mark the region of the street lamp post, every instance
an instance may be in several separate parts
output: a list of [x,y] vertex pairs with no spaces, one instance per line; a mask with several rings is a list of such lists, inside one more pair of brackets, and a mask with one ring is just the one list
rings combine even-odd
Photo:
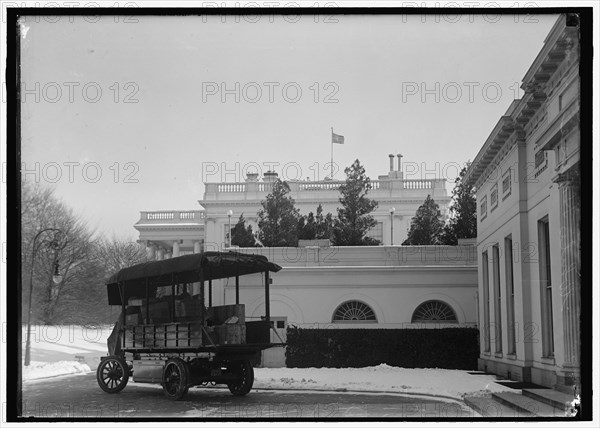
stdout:
[[228,248],[231,248],[232,230],[231,232],[231,218],[233,214],[232,210],[229,210],[227,214],[228,215],[229,223],[228,243]]
[[[26,344],[25,359],[24,366],[30,366],[31,330],[32,303],[33,285],[33,281],[35,258],[37,251],[43,243],[56,251],[60,250],[66,246],[66,239],[61,246],[61,243],[60,235],[65,235],[60,229],[52,228],[47,228],[38,232],[34,238],[31,263],[31,268],[29,289],[28,310],[28,320]],[[54,283],[58,284],[63,280],[59,272],[59,267],[58,262],[56,259],[53,265],[53,279]],[[38,245],[36,246],[37,239],[44,233],[50,232],[53,232],[52,239],[43,241]]]
[[393,206],[390,210],[391,222],[391,245],[394,245],[394,234],[393,230],[394,224],[394,217],[395,209]]

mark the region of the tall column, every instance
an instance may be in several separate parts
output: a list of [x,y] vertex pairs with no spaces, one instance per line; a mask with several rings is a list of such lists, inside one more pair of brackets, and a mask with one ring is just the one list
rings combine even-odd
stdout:
[[580,343],[580,308],[581,304],[580,291],[580,214],[579,185],[577,175],[567,173],[559,176],[560,229],[561,233],[562,306],[565,354],[565,363],[575,367],[579,367]]
[[[201,284],[200,282],[196,282],[192,284],[192,295],[196,295],[200,294],[200,290]],[[195,241],[194,244],[194,254],[200,253],[201,251],[201,245],[200,241]]]
[[156,245],[148,241],[147,242],[147,252],[148,260],[150,260],[152,261],[156,259]]
[[164,257],[165,254],[163,246],[158,248],[157,256],[157,260],[162,260],[166,257]]
[[177,241],[173,241],[173,246],[172,257],[178,257],[180,254],[180,245],[178,239]]

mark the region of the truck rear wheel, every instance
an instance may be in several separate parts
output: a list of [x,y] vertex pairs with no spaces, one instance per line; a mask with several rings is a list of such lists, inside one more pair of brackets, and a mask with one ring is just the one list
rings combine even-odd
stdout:
[[228,383],[228,387],[231,393],[236,396],[243,396],[250,392],[253,385],[254,377],[253,368],[249,361],[245,360],[241,361],[232,361],[229,366],[232,371],[237,374],[238,379],[234,382]]
[[189,370],[187,365],[181,358],[174,358],[167,361],[163,370],[162,386],[164,394],[171,400],[180,400],[187,394],[189,387]]

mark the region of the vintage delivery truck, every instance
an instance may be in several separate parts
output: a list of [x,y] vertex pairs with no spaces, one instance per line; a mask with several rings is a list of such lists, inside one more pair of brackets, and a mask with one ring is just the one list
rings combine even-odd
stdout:
[[[252,361],[265,349],[276,346],[284,346],[284,343],[271,343],[271,328],[269,296],[270,274],[281,270],[280,266],[269,261],[265,256],[244,254],[237,252],[206,252],[157,261],[148,262],[122,269],[107,281],[108,304],[121,306],[121,314],[108,341],[108,355],[102,358],[97,370],[97,383],[106,393],[116,393],[124,389],[130,378],[137,383],[160,383],[168,399],[178,400],[184,397],[190,386],[222,384],[227,386],[233,395],[243,396],[251,390],[254,379]],[[263,275],[265,315],[253,320],[246,320],[245,305],[240,303],[240,276],[252,274]],[[212,280],[235,278],[235,304],[212,306]]]

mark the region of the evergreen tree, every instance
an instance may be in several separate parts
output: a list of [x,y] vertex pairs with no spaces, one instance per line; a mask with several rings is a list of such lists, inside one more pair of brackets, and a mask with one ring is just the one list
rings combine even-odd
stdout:
[[311,240],[316,239],[316,227],[314,214],[311,212],[307,215],[300,216],[298,224],[298,239],[307,240]]
[[295,202],[293,198],[288,195],[290,191],[289,185],[285,182],[278,179],[273,184],[273,190],[261,204],[263,208],[258,213],[259,240],[267,247],[282,246],[286,247],[293,246],[297,246],[298,236],[298,228],[299,210],[295,208]]
[[415,216],[411,219],[411,224],[407,239],[401,245],[439,245],[444,224],[438,204],[428,195],[425,201],[418,209]]
[[333,232],[334,226],[334,220],[332,214],[328,213],[323,217],[323,208],[321,204],[319,204],[316,211],[315,222],[315,239],[332,239]]
[[254,236],[253,230],[251,225],[246,226],[246,222],[242,212],[239,218],[237,223],[232,230],[232,237],[231,244],[236,246],[243,247],[252,247],[256,246]]
[[368,199],[366,196],[371,188],[370,178],[366,176],[364,168],[358,159],[349,167],[345,168],[346,177],[346,182],[340,186],[341,197],[339,199],[342,207],[338,209],[338,216],[335,222],[333,236],[335,245],[342,246],[378,245],[379,241],[366,236],[369,230],[377,224],[376,220],[369,214],[378,207],[378,202]]
[[334,221],[331,213],[327,213],[327,215],[323,216],[323,208],[321,204],[319,204],[316,210],[316,215],[311,212],[307,215],[301,216],[298,225],[298,238],[307,240],[322,239],[331,239],[332,237]]
[[450,218],[444,228],[441,238],[442,245],[458,245],[458,239],[475,238],[477,235],[476,193],[473,185],[467,185],[462,182],[470,163],[466,164],[455,181],[455,186],[452,192],[452,202],[450,208]]

